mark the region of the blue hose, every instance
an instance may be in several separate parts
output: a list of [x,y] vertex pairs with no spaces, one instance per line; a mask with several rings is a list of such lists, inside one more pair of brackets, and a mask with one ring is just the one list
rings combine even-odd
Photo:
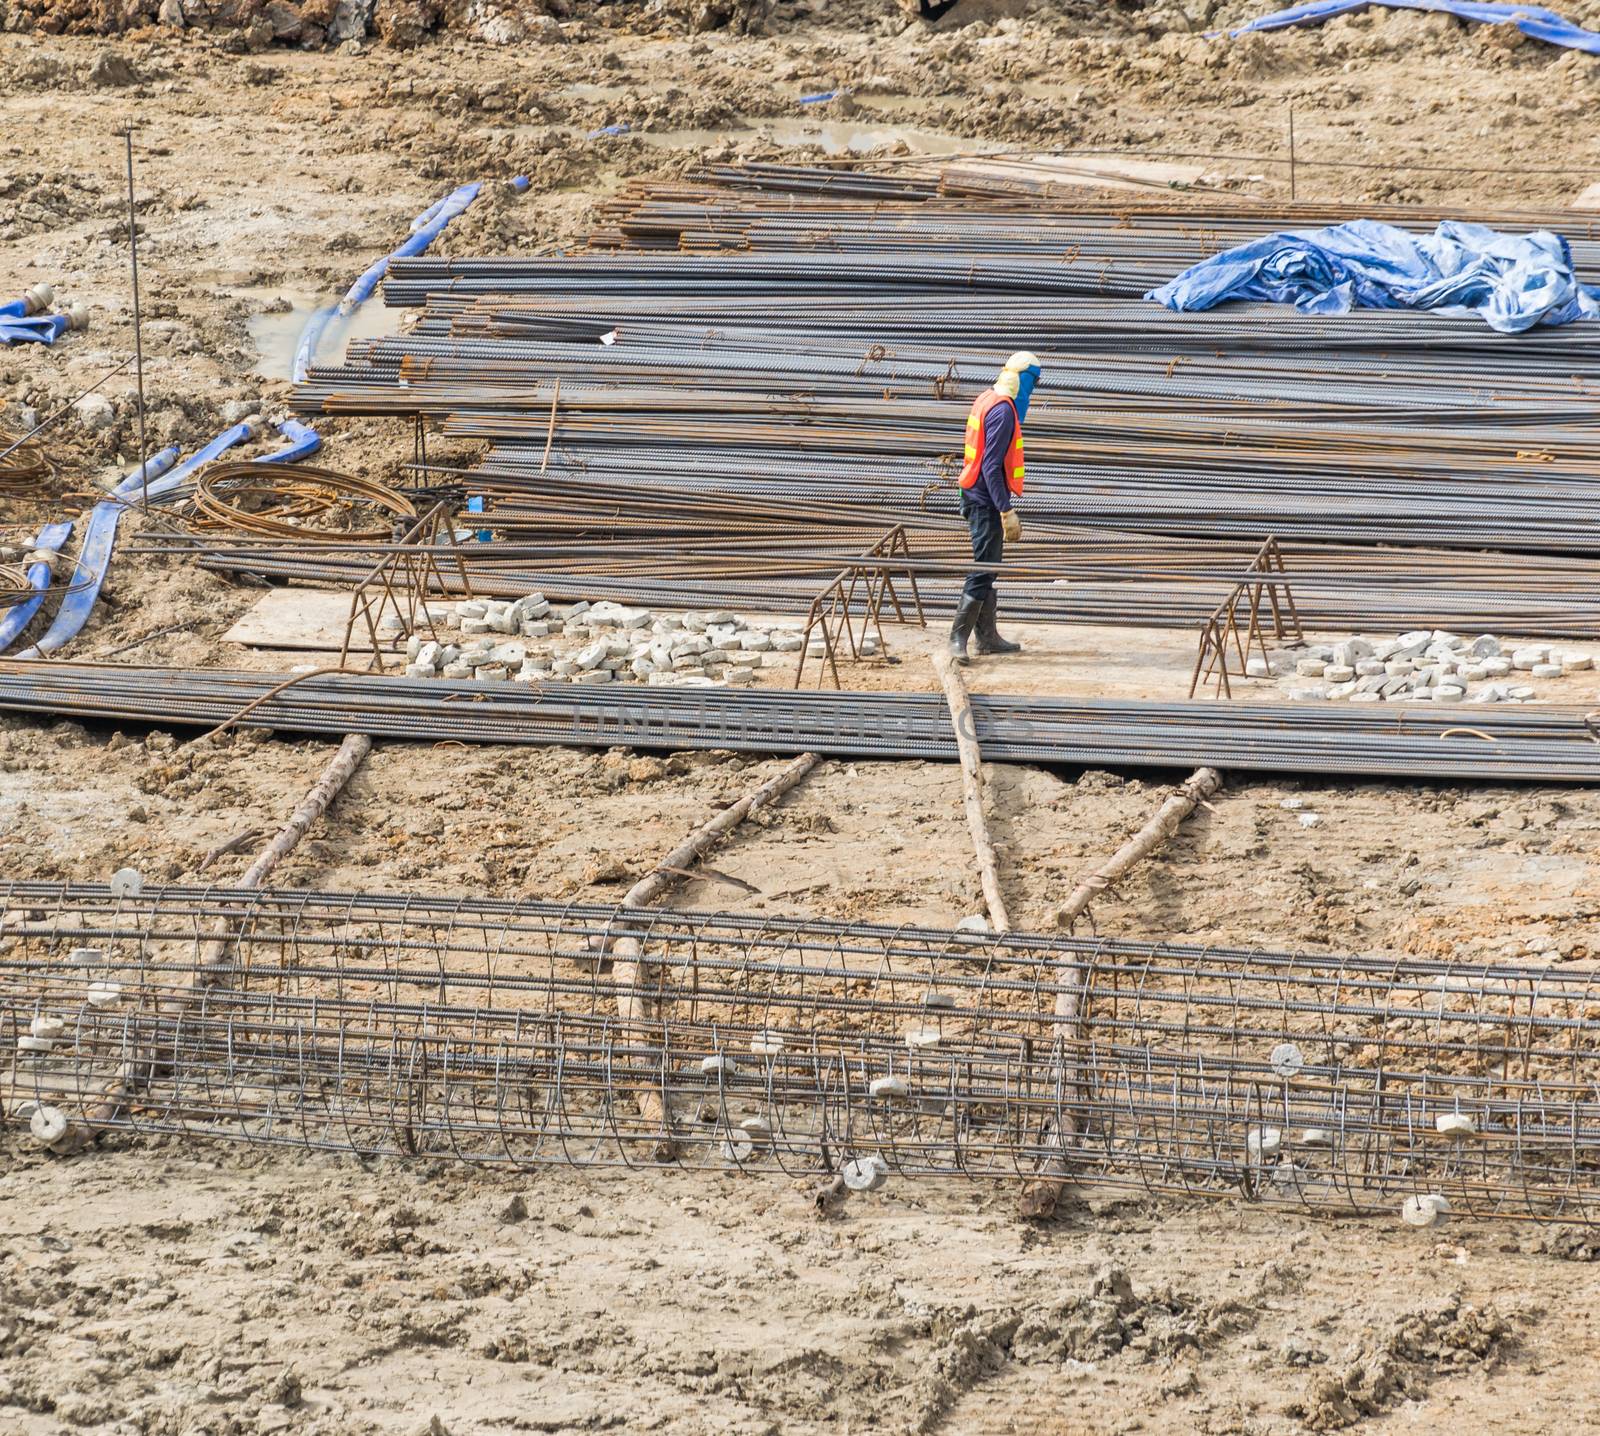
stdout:
[[50,345],[68,328],[67,315],[54,314],[0,319],[0,342],[8,343],[25,342],[39,342]]
[[[44,602],[45,592],[50,584],[53,568],[47,563],[40,562],[29,566],[27,573],[29,584],[35,591],[35,596],[0,612],[0,654],[4,653],[21,635]],[[40,531],[34,546],[36,550],[59,551],[70,536],[73,525],[69,522],[48,524]]]
[[[152,500],[170,493],[201,467],[237,444],[255,437],[259,430],[260,420],[248,419],[225,430],[203,448],[149,485],[149,494]],[[137,469],[112,491],[114,497],[129,500],[139,500],[144,492]],[[151,467],[169,451],[164,451],[152,463]]]
[[460,215],[475,199],[481,188],[480,183],[475,182],[459,187],[432,208],[431,216],[421,223],[414,223],[413,232],[395,251],[377,261],[356,280],[339,304],[338,312],[345,316],[372,294],[393,259],[413,256],[424,252],[452,220]]
[[424,252],[451,221],[465,211],[479,193],[481,184],[475,182],[459,187],[413,220],[411,234],[398,248],[373,264],[356,280],[336,307],[320,309],[312,315],[303,331],[295,356],[292,374],[295,383],[304,383],[323,333],[335,316],[345,317],[372,294],[393,259],[413,256]]
[[82,631],[91,615],[108,572],[118,524],[127,506],[143,496],[147,482],[149,497],[155,499],[179,486],[188,476],[232,446],[255,435],[256,423],[247,421],[227,429],[192,457],[173,468],[179,449],[171,447],[150,458],[142,467],[136,467],[112,492],[112,498],[95,505],[90,514],[79,553],[73,582],[83,586],[67,593],[51,625],[37,643],[17,656],[23,658],[38,658],[61,649]]
[[250,461],[257,463],[273,462],[278,463],[292,463],[312,455],[320,449],[322,442],[319,434],[313,429],[291,418],[278,422],[279,431],[289,442],[287,446],[271,453],[259,456]]

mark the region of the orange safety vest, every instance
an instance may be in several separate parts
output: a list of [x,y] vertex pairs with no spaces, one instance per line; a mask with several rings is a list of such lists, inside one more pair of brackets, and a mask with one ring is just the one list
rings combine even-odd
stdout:
[[1021,496],[1024,486],[1024,454],[1021,418],[1016,414],[1014,401],[990,388],[977,397],[967,421],[964,454],[964,466],[960,475],[960,487],[964,490],[971,489],[978,481],[982,465],[985,440],[985,423],[988,412],[998,403],[1011,404],[1015,421],[1013,436],[1004,459],[1004,468],[1007,487],[1012,495]]

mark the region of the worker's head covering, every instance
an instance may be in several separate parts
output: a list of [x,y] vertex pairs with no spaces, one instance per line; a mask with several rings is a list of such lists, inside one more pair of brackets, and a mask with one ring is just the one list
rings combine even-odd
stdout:
[[994,386],[996,391],[1013,400],[1016,406],[1019,418],[1025,418],[1033,390],[1042,372],[1042,367],[1037,357],[1030,352],[1023,351],[1012,355],[1002,370]]

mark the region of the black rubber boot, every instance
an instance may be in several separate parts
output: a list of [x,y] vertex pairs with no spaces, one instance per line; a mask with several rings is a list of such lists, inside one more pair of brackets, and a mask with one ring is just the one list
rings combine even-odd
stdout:
[[980,655],[998,655],[1019,653],[1022,649],[1020,644],[1006,640],[999,635],[996,625],[997,607],[997,593],[992,589],[982,604],[975,626],[977,650]]
[[949,640],[949,652],[952,659],[959,665],[965,666],[970,662],[967,649],[968,640],[980,615],[981,602],[964,594],[960,600],[951,628]]

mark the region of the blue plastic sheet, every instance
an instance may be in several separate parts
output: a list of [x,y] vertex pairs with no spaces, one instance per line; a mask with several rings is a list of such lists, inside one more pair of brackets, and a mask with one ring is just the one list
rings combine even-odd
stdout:
[[1306,314],[1338,314],[1361,308],[1430,310],[1453,315],[1477,315],[1499,332],[1518,332],[1538,324],[1553,325],[1600,316],[1600,287],[1582,285],[1575,275],[1566,239],[1546,231],[1510,236],[1479,225],[1443,221],[1431,235],[1419,235],[1368,219],[1312,231],[1273,233],[1197,263],[1145,297],[1178,312],[1208,309],[1228,299],[1290,303]]
[[1528,36],[1548,43],[1600,55],[1600,33],[1577,26],[1550,9],[1504,3],[1477,3],[1473,0],[1315,0],[1264,16],[1228,33],[1234,37],[1253,32],[1271,30],[1302,24],[1316,24],[1343,14],[1364,10],[1373,2],[1390,8],[1440,12],[1483,23],[1511,23]]

